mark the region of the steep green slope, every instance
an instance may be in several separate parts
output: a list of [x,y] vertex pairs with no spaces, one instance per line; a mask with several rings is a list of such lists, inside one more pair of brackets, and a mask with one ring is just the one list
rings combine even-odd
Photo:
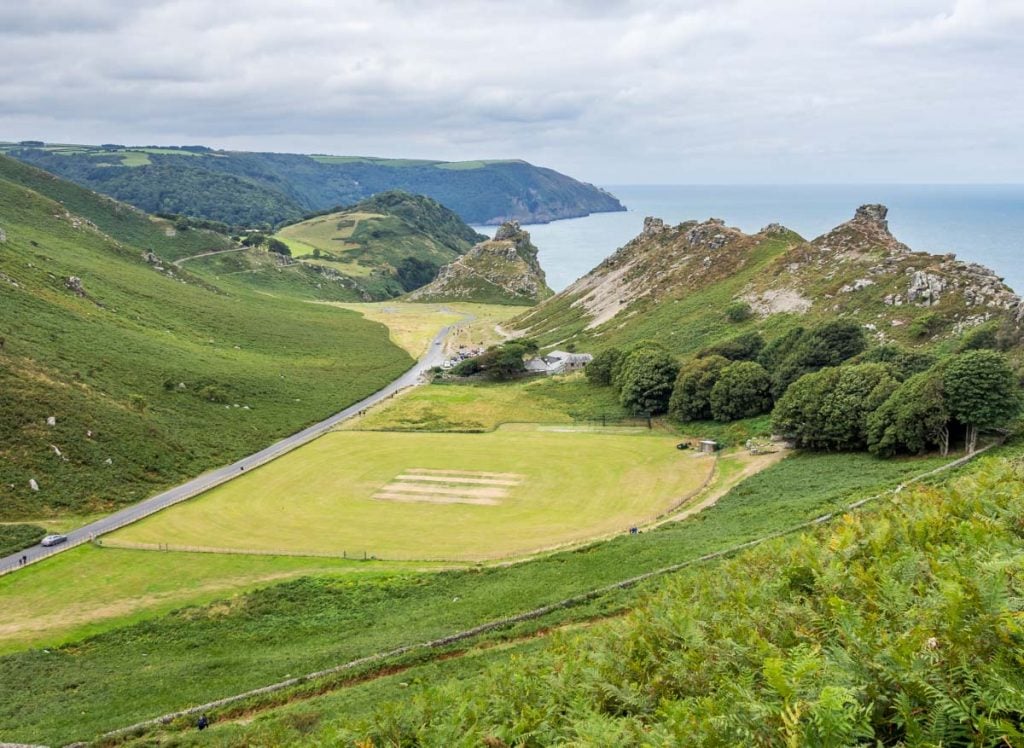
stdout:
[[[657,219],[647,218],[643,232],[570,287],[514,321],[515,326],[549,344],[571,338],[581,350],[623,345],[645,338],[658,340],[675,353],[686,354],[731,336],[757,329],[771,337],[793,326],[844,317],[861,324],[875,342],[946,346],[966,330],[984,324],[1003,327],[1005,335],[1018,338],[1023,317],[1021,301],[990,269],[956,260],[954,256],[911,251],[889,233],[884,206],[872,205],[859,207],[853,219],[809,243],[775,223],[750,236],[715,219],[669,226]],[[742,308],[742,314],[729,314],[732,305]]]
[[517,161],[483,161],[453,162],[215,151],[205,148],[136,148],[93,146],[26,146],[0,143],[0,151],[151,212],[177,213],[248,226],[297,218],[307,211],[351,204],[372,195],[394,189],[430,196],[458,213],[467,222],[496,224],[513,219],[525,222],[538,222],[624,209],[617,199],[604,191],[552,170]]
[[91,222],[100,230],[117,241],[141,250],[152,251],[165,260],[173,260],[205,252],[226,249],[234,246],[228,238],[215,232],[202,230],[178,230],[171,221],[151,216],[127,204],[103,197],[92,191],[16,160],[0,155],[0,179],[25,187],[61,204],[64,210]]
[[[2,177],[0,184],[0,413],[0,519],[25,518],[109,510],[257,449],[372,392],[412,364],[408,356],[389,342],[386,329],[349,312],[250,292],[239,286],[218,287],[183,270],[144,256],[144,249],[186,253],[204,246],[215,235],[166,236],[163,225],[111,201],[33,173],[20,180],[41,179],[40,187],[66,200],[64,205]],[[0,175],[23,170],[0,157]]]
[[485,237],[478,234],[451,211],[430,198],[389,190],[348,208],[316,216],[284,227],[275,236],[287,244],[294,258],[330,279],[347,282],[362,300],[376,300],[390,298],[415,289],[432,280],[440,267],[452,261]]

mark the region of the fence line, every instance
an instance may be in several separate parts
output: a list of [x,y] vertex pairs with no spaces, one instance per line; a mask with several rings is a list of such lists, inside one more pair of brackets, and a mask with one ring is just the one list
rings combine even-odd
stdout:
[[[384,661],[413,652],[432,650],[463,641],[519,623],[537,619],[556,611],[575,607],[609,593],[630,588],[648,580],[674,573],[688,567],[727,557],[770,541],[823,525],[838,517],[885,497],[898,495],[907,485],[921,482],[935,475],[960,467],[1002,443],[1000,439],[973,453],[909,479],[890,490],[856,501],[837,510],[773,533],[695,558],[643,573],[515,615],[495,620],[436,639],[402,646],[369,655],[331,667],[167,714],[102,734],[99,739],[115,738],[136,731],[167,724],[176,719],[195,715],[240,702],[253,697],[270,694],[298,685]],[[87,743],[74,743],[69,748],[84,748]]]

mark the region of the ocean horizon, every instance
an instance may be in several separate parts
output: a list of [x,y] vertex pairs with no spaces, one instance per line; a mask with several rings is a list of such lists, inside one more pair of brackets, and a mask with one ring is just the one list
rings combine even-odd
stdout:
[[[955,253],[960,260],[983,264],[1001,276],[1016,293],[1024,289],[1024,184],[872,184],[833,185],[601,185],[627,206],[626,212],[604,213],[528,226],[550,286],[559,292],[641,232],[645,216],[658,217],[672,224],[693,219],[721,218],[729,225],[750,233],[777,221],[810,240],[853,217],[856,207],[866,203],[884,203],[889,209],[888,219],[891,233],[913,250],[938,254]],[[477,227],[481,232],[493,235],[494,227]]]

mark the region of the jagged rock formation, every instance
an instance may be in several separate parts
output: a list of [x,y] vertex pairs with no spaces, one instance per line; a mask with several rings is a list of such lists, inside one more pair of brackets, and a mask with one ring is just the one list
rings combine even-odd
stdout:
[[524,315],[523,322],[530,323],[532,318],[541,318],[546,310],[559,301],[570,301],[570,308],[585,321],[584,328],[591,330],[608,323],[626,310],[635,311],[644,305],[656,304],[662,299],[710,285],[735,272],[745,264],[750,252],[764,237],[751,237],[715,218],[702,222],[690,221],[673,226],[666,225],[660,218],[647,217],[641,234],[536,311],[535,315]]
[[409,294],[406,298],[412,301],[468,301],[511,304],[532,305],[554,294],[546,284],[545,274],[538,261],[538,250],[531,242],[529,233],[523,230],[517,222],[511,221],[500,225],[493,239],[477,244],[461,257],[441,268],[435,280]]
[[[747,298],[755,302],[759,296],[783,286],[799,290],[824,312],[856,314],[870,313],[881,302],[883,308],[875,311],[875,317],[888,327],[901,327],[920,314],[915,309],[928,308],[946,319],[948,330],[958,331],[1019,309],[1022,301],[994,272],[980,265],[958,261],[954,255],[936,255],[913,251],[890,234],[886,219],[887,209],[881,205],[865,205],[857,209],[854,218],[809,243],[793,249],[775,263],[770,275],[747,291]],[[914,312],[905,311],[907,307],[915,308]]]
[[[911,345],[958,334],[971,327],[993,320],[1019,328],[1024,320],[1024,303],[995,273],[979,265],[960,262],[952,255],[936,255],[913,251],[890,233],[885,205],[872,204],[858,207],[852,219],[809,242],[779,224],[770,224],[751,236],[716,219],[668,226],[658,218],[646,218],[641,233],[569,288],[517,319],[516,326],[529,335],[559,343],[568,339],[619,340],[663,336],[683,342],[676,347],[699,347],[715,335],[731,334],[721,326],[725,305],[743,300],[761,319],[783,314],[821,318],[847,317],[859,320],[878,340],[896,339]],[[927,325],[913,325],[914,321],[927,316]]]

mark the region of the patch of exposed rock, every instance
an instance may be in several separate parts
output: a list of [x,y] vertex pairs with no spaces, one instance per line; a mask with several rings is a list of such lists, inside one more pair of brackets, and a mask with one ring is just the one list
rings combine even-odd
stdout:
[[[745,300],[760,317],[778,314],[807,314],[818,319],[840,315],[859,321],[881,341],[890,334],[907,339],[906,327],[923,314],[932,312],[940,328],[933,337],[956,335],[975,325],[996,320],[1024,329],[1024,303],[995,273],[981,265],[959,262],[953,254],[938,255],[913,251],[890,233],[887,207],[878,203],[859,206],[851,219],[808,243],[780,224],[769,224],[752,237],[725,225],[721,220],[691,221],[672,226],[657,218],[646,217],[641,233],[553,299],[520,316],[514,324],[528,335],[563,332],[572,324],[575,330],[600,328],[593,335],[612,335],[659,305],[672,304],[714,288],[719,282],[732,282],[742,273],[742,285],[729,289],[729,298]],[[720,303],[721,294],[708,295],[711,305]],[[577,317],[570,321],[566,314],[566,303]],[[725,312],[708,306],[709,316]]]
[[910,252],[910,248],[897,240],[890,232],[887,220],[888,209],[882,204],[868,204],[857,207],[854,217],[811,242],[820,252],[845,255],[883,251],[890,253],[902,254]]
[[79,297],[85,297],[86,293],[81,278],[77,276],[69,276],[65,281],[65,287]]
[[494,238],[477,244],[462,256],[440,269],[434,281],[408,294],[406,298],[412,301],[474,301],[532,305],[554,294],[546,283],[546,278],[538,259],[538,250],[532,243],[529,234],[515,221],[509,221],[498,227]]
[[574,298],[572,306],[582,311],[588,318],[587,329],[593,329],[616,317],[621,311],[644,299],[654,303],[667,293],[701,286],[733,271],[746,260],[747,250],[756,241],[737,229],[728,226],[720,219],[712,218],[702,222],[688,221],[671,227],[660,218],[646,217],[640,234],[559,295]]

